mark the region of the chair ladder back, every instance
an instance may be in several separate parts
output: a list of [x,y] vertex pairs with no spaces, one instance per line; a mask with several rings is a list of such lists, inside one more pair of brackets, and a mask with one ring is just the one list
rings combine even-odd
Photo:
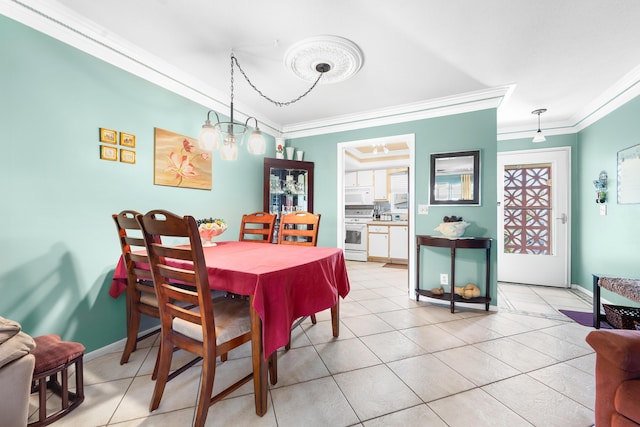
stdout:
[[250,214],[245,214],[242,216],[239,241],[246,241],[268,243],[272,242],[273,238],[276,216],[265,212],[257,212]]
[[316,246],[320,222],[321,215],[303,211],[284,215],[281,217],[279,234],[278,239],[278,244],[298,245],[307,246]]

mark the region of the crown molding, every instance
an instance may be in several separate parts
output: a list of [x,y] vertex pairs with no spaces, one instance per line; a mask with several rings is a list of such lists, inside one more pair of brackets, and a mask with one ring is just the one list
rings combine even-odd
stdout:
[[494,88],[466,93],[449,97],[444,97],[418,103],[407,104],[359,113],[334,117],[327,119],[300,123],[283,127],[283,135],[289,139],[366,128],[412,121],[476,111],[498,107],[504,97],[510,90],[511,86]]
[[[228,114],[230,108],[228,102],[222,101],[229,96],[221,92],[144,50],[113,34],[106,28],[100,26],[58,3],[44,0],[8,0],[0,3],[0,13],[25,25],[119,68],[224,115]],[[262,131],[273,136],[280,136],[280,125],[268,120],[258,119]],[[244,121],[250,116],[257,117],[251,110],[236,102],[234,112],[238,119]],[[204,121],[205,110],[202,117],[197,119]]]
[[[165,61],[110,33],[108,29],[89,21],[59,3],[45,0],[2,0],[0,4],[0,13],[10,18],[119,68],[224,115],[229,109],[226,95],[197,79],[172,66]],[[246,106],[236,103],[234,111],[240,121],[252,116],[257,118],[264,133],[277,137],[293,138],[331,133],[451,115],[499,107],[513,92],[515,84],[457,95],[348,115],[288,125],[282,125],[259,116]],[[576,133],[586,128],[634,98],[640,95],[640,64],[624,76],[602,94],[566,121],[549,123],[542,129],[545,135],[558,135]],[[536,129],[520,127],[498,127],[497,140],[507,140],[531,137]]]
[[[575,114],[569,120],[548,123],[541,129],[546,136],[572,134],[577,133],[586,128],[640,95],[640,65],[638,65],[609,88],[598,97]],[[532,138],[537,129],[533,128],[511,127],[512,128],[504,127],[498,129],[497,139],[500,141],[524,138]]]

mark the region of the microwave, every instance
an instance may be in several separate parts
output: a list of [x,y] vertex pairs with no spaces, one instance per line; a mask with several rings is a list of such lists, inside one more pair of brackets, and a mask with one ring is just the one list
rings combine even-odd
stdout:
[[347,187],[344,194],[345,200],[345,206],[360,205],[373,205],[374,196],[374,192],[373,187]]

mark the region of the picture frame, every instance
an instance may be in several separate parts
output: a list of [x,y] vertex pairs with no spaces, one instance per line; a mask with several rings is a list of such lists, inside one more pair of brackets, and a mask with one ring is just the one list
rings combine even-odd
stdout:
[[158,185],[205,190],[212,190],[212,153],[199,147],[197,139],[160,128],[154,128],[154,137],[155,150],[154,157],[154,185]]
[[113,161],[117,161],[118,156],[118,152],[117,148],[105,145],[101,145],[100,148],[100,159],[105,160]]
[[120,149],[120,161],[124,163],[135,164],[136,162],[136,152],[131,150],[124,149]]
[[430,154],[430,172],[429,205],[465,205],[480,206],[480,150],[468,150],[470,151],[436,153]]
[[135,135],[123,132],[120,132],[120,145],[132,148],[136,148],[136,137]]
[[117,131],[109,129],[103,128],[99,128],[99,141],[102,142],[113,144],[117,144]]

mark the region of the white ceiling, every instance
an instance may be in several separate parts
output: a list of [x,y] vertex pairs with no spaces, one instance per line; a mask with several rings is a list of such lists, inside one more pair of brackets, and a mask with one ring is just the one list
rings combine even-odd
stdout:
[[317,87],[311,94],[292,106],[278,108],[259,97],[235,70],[235,109],[254,116],[279,131],[296,128],[312,128],[323,122],[343,123],[362,113],[381,116],[397,109],[450,99],[452,105],[464,94],[500,89],[507,94],[498,107],[498,134],[519,136],[518,132],[534,132],[538,120],[530,111],[539,108],[549,109],[541,118],[543,130],[559,133],[573,132],[595,112],[605,111],[611,100],[636,88],[640,73],[640,0],[481,0],[402,0],[393,2],[378,0],[245,0],[223,1],[199,0],[111,0],[107,1],[65,0],[50,1],[38,0],[0,0],[17,6],[24,2],[78,33],[91,31],[93,38],[183,82],[214,100],[206,106],[227,114],[216,102],[228,104],[229,98],[231,48],[253,82],[267,95],[282,102],[296,97],[310,86],[284,68],[283,59],[288,47],[305,38],[320,35],[337,35],[355,42],[365,55],[362,69],[347,81]]

